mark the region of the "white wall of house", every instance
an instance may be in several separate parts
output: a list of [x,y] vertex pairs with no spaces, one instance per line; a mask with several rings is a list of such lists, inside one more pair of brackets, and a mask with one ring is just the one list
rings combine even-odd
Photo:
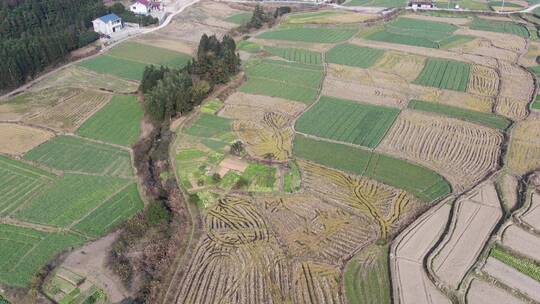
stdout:
[[117,32],[122,29],[122,25],[121,20],[107,22],[107,23],[104,22],[99,18],[93,21],[92,20],[94,30],[95,32],[107,35],[111,35],[112,33]]
[[131,5],[130,6],[130,10],[135,14],[143,15],[147,15],[150,11],[148,7],[138,2],[136,2]]

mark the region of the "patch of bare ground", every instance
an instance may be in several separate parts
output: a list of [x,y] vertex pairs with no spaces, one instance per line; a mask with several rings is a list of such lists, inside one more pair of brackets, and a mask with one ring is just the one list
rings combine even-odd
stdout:
[[472,267],[490,236],[492,231],[502,215],[500,204],[495,187],[491,182],[487,182],[478,186],[457,201],[452,214],[451,224],[447,233],[442,241],[434,251],[430,257],[430,263],[433,271],[440,281],[444,282],[448,286],[453,289],[457,289],[468,270]]
[[109,250],[117,237],[118,233],[112,233],[107,236],[88,244],[77,250],[70,253],[64,261],[61,266],[88,278],[105,291],[109,299],[114,303],[119,302],[128,297],[133,296],[131,292],[125,288],[120,278],[115,274],[106,266]]
[[407,95],[387,89],[363,85],[358,82],[349,82],[335,78],[330,77],[326,77],[324,81],[322,95],[329,96],[369,103],[391,106],[403,108],[406,107],[408,99]]
[[512,250],[536,260],[540,262],[540,238],[537,236],[511,223],[504,231],[502,235],[502,244],[507,247],[511,248]]
[[460,107],[471,110],[491,113],[494,102],[494,98],[488,96],[484,96],[468,93],[455,91],[424,87],[423,86],[411,85],[411,88],[418,92],[417,99],[454,106]]
[[353,38],[350,43],[362,46],[395,51],[418,55],[420,56],[433,57],[452,60],[463,61],[474,63],[490,67],[497,67],[497,63],[495,59],[472,54],[462,54],[440,49],[428,48],[399,44],[377,41],[368,40],[360,38]]
[[16,155],[24,153],[54,137],[55,134],[49,131],[19,124],[5,123],[0,123],[0,153]]
[[530,199],[529,205],[526,211],[519,217],[521,221],[525,222],[525,223],[538,231],[540,231],[540,195],[535,192],[533,192],[530,197],[529,199]]
[[311,43],[296,41],[281,41],[271,40],[252,38],[250,41],[262,46],[283,47],[288,47],[305,49],[320,52],[325,52],[334,47],[334,44],[323,44]]
[[[226,108],[231,107],[250,108],[252,112],[251,114],[254,115],[259,112],[261,113],[273,111],[277,111],[290,116],[298,116],[306,107],[306,105],[302,103],[280,98],[267,96],[248,94],[239,92],[235,92],[226,99],[224,109],[220,112],[220,116],[228,117],[234,119],[244,119],[249,120],[250,116],[246,116],[241,113],[234,113],[234,111],[227,111]],[[256,119],[256,117],[251,116],[252,119]],[[262,119],[262,116],[258,117]]]
[[144,35],[139,38],[134,39],[133,41],[140,43],[162,48],[187,54],[193,54],[197,49],[195,43],[188,43],[173,39],[169,38],[171,37],[157,32],[149,34]]
[[387,51],[376,63],[372,68],[384,72],[397,75],[405,79],[410,82],[414,81],[420,73],[424,67],[426,58],[425,57],[411,54],[407,54],[405,57],[403,53],[392,51]]
[[438,117],[424,113],[411,110],[403,110],[379,146],[378,150],[419,163],[431,168],[440,173],[450,182],[455,190],[461,191],[473,185],[481,180],[488,174],[496,169],[500,152],[500,146],[503,139],[502,134],[495,130],[455,119],[444,117]]
[[475,54],[473,55],[485,56],[502,60],[508,60],[514,62],[519,58],[519,54],[514,51],[496,47],[493,44],[490,40],[482,38],[477,38],[473,40],[457,46],[449,48],[450,51],[458,53]]
[[497,73],[495,69],[479,65],[473,65],[470,75],[469,80],[467,91],[473,94],[484,95],[492,97],[497,95],[499,87],[499,78]]
[[444,230],[451,208],[446,202],[431,209],[424,214],[398,236],[392,243],[390,257],[390,265],[392,277],[393,293],[395,303],[404,304],[436,304],[451,303],[451,301],[443,295],[431,281],[425,272],[423,265],[423,260],[431,248],[437,241]]
[[535,86],[533,76],[527,71],[518,65],[503,61],[499,61],[500,80],[501,82],[500,90],[495,109],[497,113],[512,119],[515,120],[521,120],[527,117],[528,113],[528,104],[531,99],[535,89]]
[[528,276],[494,258],[489,257],[483,268],[483,271],[503,284],[512,289],[517,290],[533,300],[540,303],[540,283]]
[[[527,48],[527,41],[523,38],[518,36],[505,33],[491,32],[485,31],[475,30],[464,28],[460,28],[453,33],[459,35],[464,35],[478,37],[491,42],[492,48],[496,48],[510,51],[516,53],[520,53],[524,52]],[[508,61],[514,61],[510,59],[512,58],[507,58]]]
[[506,210],[514,210],[518,205],[518,195],[519,183],[516,177],[509,174],[502,174],[498,181],[498,189],[501,195],[503,204]]
[[432,16],[426,15],[412,14],[408,14],[403,17],[412,18],[410,19],[425,20],[430,21],[443,22],[452,24],[460,26],[466,25],[471,22],[470,18],[463,17],[465,18],[459,17],[448,17]]
[[503,303],[522,304],[527,303],[515,297],[511,294],[502,289],[495,286],[480,279],[473,279],[469,288],[466,295],[467,303],[476,304],[484,304]]
[[509,168],[514,174],[521,175],[540,167],[540,115],[532,114],[524,121],[518,122],[512,132],[507,159],[507,164]]
[[540,42],[536,41],[529,41],[529,43],[526,54],[520,57],[519,60],[519,64],[523,66],[533,66],[537,65],[536,59],[540,54]]

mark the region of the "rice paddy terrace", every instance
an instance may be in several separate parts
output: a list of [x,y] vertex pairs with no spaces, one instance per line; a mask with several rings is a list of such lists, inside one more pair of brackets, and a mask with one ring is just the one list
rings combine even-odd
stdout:
[[[172,267],[161,303],[496,303],[540,303],[540,191],[534,171],[540,167],[540,119],[536,83],[540,45],[534,25],[524,19],[470,15],[451,15],[403,12],[386,21],[375,21],[381,16],[332,10],[294,13],[281,19],[279,24],[238,42],[244,76],[243,83],[232,91],[210,98],[177,125],[175,141],[170,152],[177,181],[184,194],[195,221],[188,248]],[[204,0],[183,12],[163,29],[120,44],[105,53],[52,74],[20,94],[0,103],[0,249],[0,286],[29,288],[35,275],[56,256],[107,235],[145,207],[138,189],[131,148],[140,136],[143,111],[135,93],[146,64],[181,67],[189,60],[202,33],[221,35],[249,19],[252,14],[233,5]],[[94,281],[83,289],[85,277],[65,267],[57,267],[45,290],[55,302],[78,303],[108,293],[106,288]],[[345,5],[372,5],[395,1],[350,1]],[[463,0],[473,7],[483,3]]]

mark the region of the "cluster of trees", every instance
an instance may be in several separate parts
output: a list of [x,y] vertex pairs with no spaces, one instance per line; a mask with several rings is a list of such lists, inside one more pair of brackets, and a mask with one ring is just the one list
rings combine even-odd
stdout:
[[221,42],[214,35],[209,37],[205,34],[201,38],[197,53],[197,57],[191,60],[186,67],[179,69],[171,69],[160,67],[149,66],[145,69],[139,89],[145,95],[145,111],[157,122],[165,122],[178,114],[187,113],[202,102],[211,91],[215,85],[228,82],[230,78],[238,72],[240,67],[240,59],[236,51],[235,41],[229,36],[224,36]]
[[275,23],[277,18],[283,15],[291,12],[291,8],[287,6],[281,7],[276,8],[273,12],[265,12],[262,6],[257,4],[254,9],[253,14],[250,20],[245,24],[241,25],[237,30],[242,33],[246,33],[253,29],[258,29],[262,28],[267,23],[271,28]]
[[63,59],[71,51],[95,41],[99,36],[91,30],[91,21],[97,17],[107,13],[107,10],[100,1],[90,0],[22,0],[16,1],[1,1],[0,8],[0,91],[15,87],[23,83],[29,78],[33,77],[46,67]]
[[149,16],[137,15],[130,11],[125,9],[125,7],[120,3],[116,3],[110,7],[110,12],[115,14],[122,18],[123,22],[136,23],[142,26],[146,26],[159,23],[159,19]]

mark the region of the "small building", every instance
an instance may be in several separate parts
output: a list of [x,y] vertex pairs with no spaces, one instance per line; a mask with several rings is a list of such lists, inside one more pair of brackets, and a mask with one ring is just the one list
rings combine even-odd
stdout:
[[92,21],[93,27],[95,32],[105,35],[110,35],[113,33],[120,31],[123,27],[122,19],[115,14],[109,14],[98,18]]
[[134,13],[134,14],[143,15],[147,15],[153,10],[160,10],[161,8],[161,3],[156,1],[143,0],[139,0],[135,2],[130,6],[130,11]]
[[409,1],[409,6],[414,9],[427,9],[434,8],[434,5],[432,1],[411,1],[410,3]]

